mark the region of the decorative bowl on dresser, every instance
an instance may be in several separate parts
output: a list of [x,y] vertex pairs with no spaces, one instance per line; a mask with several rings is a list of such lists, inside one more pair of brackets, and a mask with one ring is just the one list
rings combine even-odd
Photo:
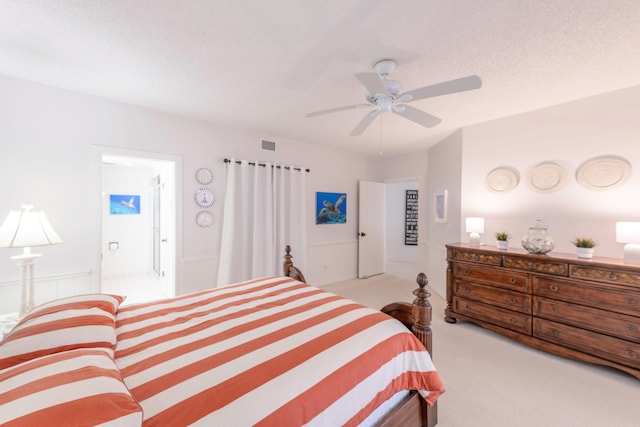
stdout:
[[532,254],[520,249],[499,250],[493,246],[471,247],[465,244],[447,244],[447,305],[444,319],[451,324],[459,320],[467,320],[529,346],[566,357],[612,367],[626,372],[640,379],[640,265],[625,264],[622,260],[597,257],[588,260],[564,253]]

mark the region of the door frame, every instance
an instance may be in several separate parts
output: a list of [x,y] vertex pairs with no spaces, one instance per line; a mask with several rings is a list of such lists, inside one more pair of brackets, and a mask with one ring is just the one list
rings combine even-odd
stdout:
[[92,193],[97,196],[94,199],[97,222],[95,229],[95,235],[97,254],[97,260],[96,264],[98,271],[97,277],[99,290],[101,288],[102,272],[101,260],[103,248],[102,235],[102,169],[103,157],[108,156],[127,158],[145,159],[151,161],[173,162],[173,182],[174,198],[173,215],[174,221],[172,241],[173,245],[173,260],[167,261],[172,264],[173,295],[180,295],[182,291],[182,283],[178,278],[182,277],[181,261],[183,257],[183,231],[181,225],[183,221],[182,212],[182,157],[169,154],[150,152],[96,145],[92,147],[96,150],[94,158],[98,161],[96,178],[92,185],[93,189]]

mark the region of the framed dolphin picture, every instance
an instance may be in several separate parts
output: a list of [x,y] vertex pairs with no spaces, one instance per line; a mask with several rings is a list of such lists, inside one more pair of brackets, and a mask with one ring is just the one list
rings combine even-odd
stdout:
[[342,224],[346,223],[347,213],[347,193],[316,192],[316,224]]
[[132,195],[110,194],[110,214],[115,215],[124,215],[131,214],[135,215],[140,214],[140,195]]

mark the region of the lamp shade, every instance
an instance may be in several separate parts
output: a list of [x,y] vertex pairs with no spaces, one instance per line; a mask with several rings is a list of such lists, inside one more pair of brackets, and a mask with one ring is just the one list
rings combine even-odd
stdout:
[[474,217],[468,217],[465,219],[466,227],[466,232],[471,233],[484,233],[484,218]]
[[616,222],[616,242],[621,243],[640,243],[640,222]]
[[11,211],[0,229],[0,247],[23,247],[42,246],[62,243],[62,239],[57,234],[52,227],[43,211],[33,211],[31,206],[26,205],[19,211]]

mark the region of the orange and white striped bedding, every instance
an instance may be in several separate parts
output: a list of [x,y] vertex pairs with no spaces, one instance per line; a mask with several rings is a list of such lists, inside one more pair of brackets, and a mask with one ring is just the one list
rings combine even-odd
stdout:
[[130,392],[144,410],[144,425],[157,426],[196,424],[210,426],[358,425],[379,405],[401,390],[419,389],[431,405],[444,390],[430,358],[423,346],[402,324],[384,314],[322,290],[285,277],[270,277],[151,303],[120,307],[116,315],[117,346],[115,352],[115,361]]

